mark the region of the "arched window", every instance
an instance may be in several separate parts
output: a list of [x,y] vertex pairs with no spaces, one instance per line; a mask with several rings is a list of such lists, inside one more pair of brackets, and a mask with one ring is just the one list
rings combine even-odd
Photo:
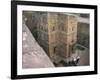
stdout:
[[54,47],[53,52],[56,53],[57,49],[57,47]]
[[52,29],[52,31],[55,31],[55,26],[53,26]]

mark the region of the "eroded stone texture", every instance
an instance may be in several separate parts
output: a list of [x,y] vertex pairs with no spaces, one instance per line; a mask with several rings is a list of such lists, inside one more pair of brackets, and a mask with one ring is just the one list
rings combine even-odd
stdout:
[[23,32],[22,30],[23,35],[22,48],[23,49],[22,52],[22,68],[43,68],[50,67],[54,67],[54,66],[50,60],[49,58],[44,51],[39,45],[36,41],[34,37],[32,35],[30,31],[26,25],[25,24],[24,22],[23,24],[22,28],[23,26]]

